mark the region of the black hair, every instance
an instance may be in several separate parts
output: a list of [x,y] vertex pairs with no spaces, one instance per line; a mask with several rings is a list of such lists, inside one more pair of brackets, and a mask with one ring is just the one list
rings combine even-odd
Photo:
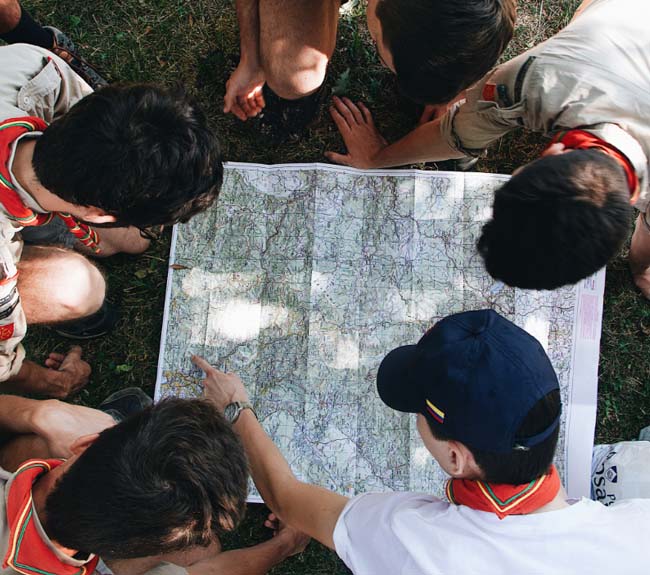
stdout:
[[40,183],[51,192],[68,202],[78,205],[97,207],[116,217],[116,226],[135,226],[141,228],[187,221],[190,217],[208,208],[217,199],[223,176],[223,168],[218,141],[199,106],[179,88],[170,89],[141,84],[104,87],[76,103],[66,114],[52,123],[36,142],[33,158],[33,166]]
[[[470,445],[464,444],[472,453],[477,464],[483,473],[482,479],[489,482],[514,485],[525,484],[549,472],[554,456],[559,434],[559,426],[545,439],[540,443],[526,450],[514,449],[508,453],[497,453],[474,448]],[[516,439],[525,439],[536,435],[546,430],[561,413],[561,400],[559,390],[554,390],[547,394],[534,405],[524,419],[516,435]],[[455,438],[443,432],[441,426],[435,425],[427,418],[432,433],[436,439],[445,441],[454,440]]]
[[102,432],[61,477],[47,497],[44,527],[51,538],[65,547],[111,559],[125,559],[168,553],[196,546],[207,546],[218,540],[220,535],[235,528],[243,518],[247,491],[247,464],[241,443],[230,426],[214,407],[204,400],[167,399]]
[[543,157],[529,164],[519,173],[513,176],[495,195],[492,219],[485,224],[477,246],[489,274],[511,286],[532,289],[554,289],[567,284],[572,284],[596,272],[618,253],[629,232],[633,209],[630,203],[630,192],[624,170],[614,159],[597,150],[576,150],[563,154]]
[[460,2],[445,0],[379,0],[376,11],[382,30],[382,38],[392,56],[399,85],[406,95],[419,103],[428,104],[441,104],[451,101],[461,92],[482,78],[495,64],[512,37],[516,13],[516,0],[464,0]]

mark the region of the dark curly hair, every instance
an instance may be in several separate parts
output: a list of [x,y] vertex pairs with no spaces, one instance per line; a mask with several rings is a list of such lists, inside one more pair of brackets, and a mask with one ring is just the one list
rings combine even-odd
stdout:
[[512,37],[516,14],[516,0],[378,0],[376,14],[381,24],[383,39],[393,58],[399,85],[406,95],[421,104],[441,104],[451,101],[461,92],[482,78],[496,63]]
[[560,155],[547,156],[530,163],[496,192],[492,219],[485,224],[477,246],[489,274],[511,286],[530,289],[554,289],[567,284],[572,284],[596,272],[618,253],[629,233],[633,211],[630,201],[630,193],[624,170],[614,159],[597,150],[576,150]]
[[135,226],[140,228],[186,221],[196,214],[208,208],[217,198],[223,178],[223,168],[218,141],[199,106],[179,88],[171,89],[139,84],[107,86],[79,101],[64,115],[50,125],[36,143],[33,159],[33,166],[40,183],[51,192],[68,202],[78,205],[98,207],[116,218],[115,226]]
[[213,406],[204,400],[167,399],[102,432],[60,478],[46,500],[45,528],[49,536],[65,547],[99,555],[106,559],[125,559],[163,554],[213,543],[224,533],[235,529],[244,516],[248,470],[242,445],[231,427]]

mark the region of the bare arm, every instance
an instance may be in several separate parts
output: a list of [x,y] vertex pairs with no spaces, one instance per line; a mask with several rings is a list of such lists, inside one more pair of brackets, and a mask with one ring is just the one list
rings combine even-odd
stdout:
[[259,65],[259,38],[260,34],[259,27],[259,0],[236,0],[236,9],[240,35],[240,60],[245,62],[254,64],[255,66]]
[[37,400],[8,395],[0,395],[0,432],[17,437],[0,448],[0,463],[3,468],[11,470],[24,461],[34,457],[67,457],[71,455],[70,447],[79,437],[99,432],[115,424],[114,420],[104,412],[86,407],[64,403],[57,400]]
[[0,431],[13,434],[20,434],[35,433],[36,429],[35,424],[35,416],[39,401],[22,397],[7,395],[0,395]]
[[333,532],[339,517],[348,501],[345,497],[318,486],[302,483],[296,479],[283,456],[268,436],[250,410],[246,410],[239,418],[234,427],[241,438],[248,456],[253,478],[265,502],[283,521],[314,538],[330,548],[334,549]]
[[[234,429],[240,436],[247,454],[253,478],[265,502],[282,521],[316,539],[330,548],[334,548],[333,534],[337,521],[347,502],[347,498],[320,487],[300,482],[293,474],[287,462],[263,429],[251,411],[245,410],[234,425]],[[215,404],[222,413],[226,405],[235,401],[248,401],[248,397],[240,378],[233,374],[225,374],[212,367],[202,358],[194,356],[193,362],[207,374],[204,382],[206,398]]]
[[342,99],[334,97],[334,107],[329,111],[343,138],[347,149],[347,154],[339,154],[327,151],[326,155],[331,161],[359,168],[381,168],[398,166],[406,164],[462,158],[465,155],[450,147],[442,135],[439,119],[421,124],[406,136],[394,143],[389,145],[376,128],[370,111],[361,103],[355,104],[347,98]]
[[31,393],[58,398],[64,398],[78,391],[87,384],[91,371],[90,366],[81,359],[82,351],[79,346],[73,346],[66,355],[55,353],[51,353],[45,363],[45,367],[28,360],[24,360],[18,372],[4,381],[0,383],[0,390],[11,393]]
[[[266,573],[273,567],[292,555],[303,551],[309,541],[308,537],[288,527],[276,524],[272,527],[277,528],[273,538],[260,544],[247,548],[220,553],[208,559],[203,560],[192,565],[187,569],[189,575],[262,575]],[[271,526],[274,521],[268,520],[265,525]]]
[[384,167],[397,166],[414,163],[443,161],[445,160],[463,158],[463,154],[449,146],[442,136],[440,128],[440,119],[420,125],[401,139],[381,150],[375,159],[376,167]]
[[237,0],[236,7],[240,33],[240,61],[237,68],[232,74],[226,84],[226,93],[224,97],[224,113],[232,113],[238,118],[243,121],[260,113],[265,104],[262,92],[262,88],[265,82],[265,76],[261,65],[260,52],[260,33],[259,0]]

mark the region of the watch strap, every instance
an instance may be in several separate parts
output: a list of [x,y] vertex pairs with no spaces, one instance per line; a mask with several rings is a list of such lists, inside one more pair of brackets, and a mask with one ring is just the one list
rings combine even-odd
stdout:
[[249,402],[233,402],[227,406],[224,412],[233,411],[228,409],[232,406],[234,407],[234,411],[231,416],[230,413],[227,418],[230,423],[233,424],[237,421],[242,412],[247,409],[250,409],[256,418],[257,419],[257,415],[254,409],[252,404]]

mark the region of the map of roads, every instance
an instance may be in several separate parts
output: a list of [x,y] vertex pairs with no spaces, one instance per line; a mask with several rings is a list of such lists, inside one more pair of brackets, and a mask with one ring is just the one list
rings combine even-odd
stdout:
[[[200,354],[217,367],[238,373],[246,384],[260,420],[300,478],[351,495],[366,491],[411,490],[442,495],[445,477],[419,440],[414,416],[397,413],[384,406],[377,396],[374,379],[382,357],[396,346],[413,343],[437,320],[454,312],[491,307],[536,336],[547,349],[561,382],[564,406],[557,465],[571,496],[587,495],[593,430],[604,271],[572,288],[541,292],[510,289],[487,275],[475,247],[483,223],[490,217],[493,192],[507,177],[489,174],[421,171],[363,171],[316,164],[270,166],[229,163],[218,205],[174,230],[156,396],[200,397],[202,373],[191,365],[190,355]],[[253,487],[251,501],[259,498]]]

